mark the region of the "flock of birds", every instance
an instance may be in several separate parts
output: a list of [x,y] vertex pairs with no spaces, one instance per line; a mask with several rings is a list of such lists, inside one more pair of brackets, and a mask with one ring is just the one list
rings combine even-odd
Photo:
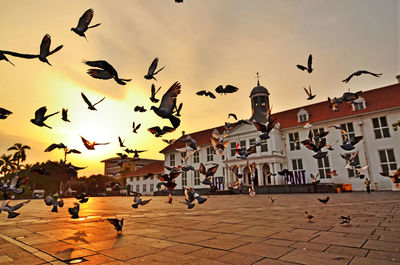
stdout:
[[[271,111],[265,114],[267,120],[265,124],[252,120],[243,119],[238,121],[236,114],[230,113],[227,117],[234,119],[237,123],[226,122],[222,133],[216,129],[211,133],[210,141],[216,154],[223,156],[229,143],[228,136],[234,126],[242,123],[253,124],[260,134],[258,141],[248,149],[242,148],[237,144],[235,154],[238,159],[247,160],[247,164],[251,177],[251,185],[248,191],[251,196],[255,195],[254,183],[255,179],[255,163],[249,164],[249,157],[256,152],[256,147],[270,138],[269,134],[277,124],[277,120],[272,118]],[[160,137],[177,129],[181,125],[180,114],[184,103],[177,104],[177,98],[181,91],[181,84],[177,81],[165,92],[160,101],[156,96],[161,89],[152,84],[150,99],[152,103],[159,103],[158,107],[153,105],[150,109],[158,116],[170,121],[171,126],[155,126],[147,129],[156,137]],[[200,150],[195,141],[189,134],[177,140],[185,143],[185,147],[176,149],[178,151],[184,153],[181,163],[175,167],[164,166],[169,172],[160,176],[160,186],[169,192],[167,203],[172,204],[172,194],[177,184],[173,181],[182,173],[195,169],[187,163],[189,157]],[[8,218],[14,218],[20,215],[16,211],[29,202],[29,200],[10,207],[10,193],[20,194],[24,191],[20,186],[28,181],[17,176],[9,181],[2,180],[0,189],[3,193],[4,200],[1,205],[0,211],[8,212]],[[92,78],[105,80],[112,79],[119,85],[126,85],[132,79],[120,77],[116,69],[106,60],[86,61],[82,62],[91,68],[86,71]],[[41,61],[51,65],[47,58],[60,50],[64,47],[62,44],[51,50],[51,36],[47,33],[41,41],[39,54],[27,54],[10,51],[0,50],[0,61],[4,60],[15,66],[7,57],[17,57],[25,59],[32,59],[37,58]],[[326,138],[329,132],[315,133],[310,129],[307,139],[301,141],[297,138],[295,144],[302,144],[314,153],[313,157],[318,160],[325,157],[335,144],[329,145]],[[90,25],[94,15],[93,9],[88,9],[80,18],[76,27],[70,29],[76,34],[87,39],[86,34],[87,30],[100,26],[101,23]],[[210,187],[209,192],[215,192],[217,188],[214,183],[213,178],[218,168],[219,164],[214,164],[208,167],[201,163],[199,171],[204,177],[201,183]],[[353,104],[359,98],[362,90],[355,93],[347,92],[340,97],[328,98],[329,107],[334,111],[338,110],[340,104],[345,103]],[[205,90],[197,91],[196,95],[216,99],[216,94],[223,95],[238,92],[238,87],[228,84],[216,86],[215,93]],[[52,116],[57,115],[60,111],[47,114],[47,107],[43,106],[35,111],[34,117],[30,120],[35,126],[52,128],[45,123]],[[183,188],[186,197],[184,203],[188,209],[192,209],[196,202],[201,205],[208,200],[200,195],[190,186]],[[54,143],[45,149],[45,153],[57,149],[64,149],[64,164],[69,166],[73,171],[84,169],[66,163],[67,154],[81,154],[79,150],[69,148],[62,143]],[[362,140],[362,136],[350,137],[348,133],[339,126],[332,126],[336,129],[340,130],[345,141],[340,147],[347,152],[355,149],[355,145]],[[351,155],[341,155],[346,163],[345,168],[357,170],[356,177],[364,178],[364,171],[369,165],[362,167],[355,162],[358,152]],[[77,201],[68,211],[73,219],[79,218],[80,205],[86,203],[89,199],[87,194],[75,194]],[[124,153],[117,153],[123,162],[132,153],[134,158],[138,158],[139,154],[146,151],[127,148],[122,139],[118,137],[119,144]],[[144,76],[146,80],[157,80],[155,76],[161,72],[165,67],[158,68],[159,59],[155,57]],[[52,196],[46,196],[44,200],[47,206],[52,206],[52,212],[57,212],[64,204],[63,200],[56,194]],[[232,188],[242,190],[244,186],[243,174],[239,172],[239,165],[229,167],[237,179]],[[96,111],[100,103],[106,99],[90,100],[82,91],[81,96],[90,111]],[[353,77],[368,74],[378,78],[382,75],[362,70],[353,73],[342,81],[347,84]],[[111,144],[109,143],[97,143],[80,136],[84,146],[88,150],[95,150],[95,146]],[[312,63],[313,58],[310,53],[306,66],[298,64],[297,68],[310,74],[314,71]],[[137,208],[148,204],[151,200],[143,200],[140,193],[136,193],[132,207]],[[106,219],[114,226],[118,233],[122,233],[124,218],[120,219]],[[392,175],[381,173],[383,175],[392,178],[395,183],[400,183],[400,168]],[[0,119],[6,119],[13,112],[0,107]],[[309,85],[308,89],[304,87],[308,100],[313,100],[316,96]],[[62,121],[71,122],[68,117],[68,109],[62,108]],[[132,122],[132,132],[137,134],[141,125]],[[142,106],[136,106],[133,111],[142,113],[148,111]],[[342,216],[342,224],[350,223],[351,217]],[[305,211],[306,218],[311,221],[313,217],[309,212]],[[277,174],[284,175],[290,172],[285,168]],[[168,144],[174,143],[175,139],[162,139]],[[400,125],[400,120],[393,124],[395,131]],[[320,202],[326,204],[329,200],[329,196],[325,199],[319,199]],[[315,178],[312,174],[314,182],[319,183],[318,174]],[[304,128],[311,128],[311,124],[307,123]],[[271,203],[275,202],[276,198],[270,197]],[[174,0],[181,4],[184,0]],[[150,172],[146,177],[153,176]],[[323,151],[324,147],[329,151]]]

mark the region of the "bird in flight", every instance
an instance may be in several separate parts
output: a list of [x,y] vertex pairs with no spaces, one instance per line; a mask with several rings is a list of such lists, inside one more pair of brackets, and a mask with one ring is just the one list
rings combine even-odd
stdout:
[[303,87],[305,91],[308,96],[307,100],[311,100],[317,95],[313,94],[315,95],[312,95],[311,87],[309,84],[309,88],[308,90],[304,87]]
[[135,123],[134,121],[132,125],[133,131],[133,133],[137,133],[137,131],[141,126],[141,124],[139,124],[136,126],[135,127]]
[[149,80],[153,79],[157,81],[157,80],[154,76],[162,70],[163,70],[165,66],[161,68],[157,71],[156,72],[156,67],[157,69],[159,59],[157,58],[155,58],[152,62],[148,70],[148,72],[144,77],[144,78]]
[[342,216],[338,219],[340,219],[343,221],[339,224],[346,224],[344,223],[350,224],[351,218],[350,216],[345,217],[347,216]]
[[227,85],[224,87],[221,85],[220,85],[214,90],[218,93],[222,95],[226,95],[226,93],[233,93],[239,90],[240,89],[236,87],[231,85]]
[[312,55],[310,54],[308,58],[308,60],[307,67],[298,64],[297,67],[299,69],[303,71],[307,70],[308,73],[311,73],[313,71],[312,64]]
[[66,122],[70,122],[70,120],[68,118],[68,109],[63,108],[62,111],[62,120]]
[[137,112],[146,112],[147,110],[143,107],[145,106],[135,106],[134,111]]
[[312,219],[315,217],[308,212],[309,211],[305,211],[305,215],[306,217],[309,222],[312,222]]
[[68,147],[66,146],[62,143],[57,144],[55,143],[52,144],[45,149],[44,152],[50,152],[57,148],[58,149],[64,149]]
[[107,143],[96,143],[95,141],[91,142],[85,139],[84,137],[80,136],[82,140],[83,143],[88,150],[94,150],[96,145],[105,145],[109,144],[109,142]]
[[160,117],[165,119],[169,119],[172,125],[175,129],[180,126],[180,119],[174,116],[173,115],[174,108],[176,105],[177,96],[181,93],[181,86],[179,82],[175,82],[162,97],[161,103],[159,107],[152,106],[151,109],[152,110]]
[[171,132],[175,131],[175,129],[171,127],[165,126],[161,129],[159,126],[154,126],[156,127],[152,127],[147,130],[152,133],[155,137],[160,137],[165,134],[169,132]]
[[52,128],[44,123],[48,118],[59,113],[59,111],[48,115],[46,117],[45,115],[47,111],[47,110],[46,106],[39,108],[35,113],[35,118],[30,120],[32,123],[40,127],[42,127],[44,126],[48,128],[52,129]]
[[195,93],[200,96],[201,96],[205,95],[203,96],[208,96],[213,99],[217,98],[216,97],[212,92],[204,90],[202,90]]
[[236,121],[237,119],[237,115],[233,113],[229,113],[228,115],[228,119],[231,117],[235,119]]
[[82,61],[87,65],[93,67],[99,68],[101,69],[96,69],[92,68],[87,71],[88,74],[94,78],[107,80],[108,79],[114,78],[114,79],[118,84],[122,85],[126,85],[126,81],[127,83],[133,79],[123,79],[118,77],[118,73],[117,72],[111,64],[104,60],[99,60],[97,61]]
[[19,213],[14,212],[26,204],[30,202],[30,200],[24,201],[26,202],[19,203],[13,206],[9,206],[10,200],[4,200],[1,205],[0,208],[0,214],[2,210],[8,213],[8,218],[14,218],[21,214]]
[[58,212],[58,207],[62,208],[64,205],[64,203],[62,199],[59,199],[58,194],[54,194],[51,198],[51,196],[46,196],[44,201],[47,206],[53,206],[51,212]]
[[88,9],[80,18],[77,26],[75,27],[77,28],[71,28],[71,31],[75,32],[78,35],[85,38],[87,40],[85,33],[89,28],[93,28],[98,26],[102,24],[100,23],[90,26],[89,25],[93,17],[94,13],[93,9]]
[[0,50],[0,61],[3,60],[8,61],[11,65],[16,66],[5,56],[8,55],[21,58],[30,59],[36,58],[38,57],[37,55],[27,54],[23,54],[15,52],[8,51],[2,50]]
[[6,119],[10,114],[11,116],[12,112],[6,109],[0,107],[0,119]]
[[325,204],[329,201],[330,197],[328,196],[324,199],[322,199],[318,198],[318,199],[321,203]]
[[342,82],[347,83],[352,79],[352,77],[356,76],[360,76],[362,74],[369,74],[376,77],[380,77],[382,74],[383,73],[378,74],[374,73],[364,70],[359,70],[361,71],[357,71],[353,73],[349,76],[346,79],[342,80]]
[[101,102],[106,98],[104,97],[100,100],[94,104],[92,104],[89,100],[84,94],[85,93],[81,92],[81,95],[84,100],[88,106],[89,111],[90,110],[94,110],[96,111],[98,110],[94,107]]
[[51,38],[49,34],[46,34],[43,38],[40,47],[40,54],[37,56],[39,60],[48,64],[51,66],[51,65],[47,59],[47,57],[60,50],[63,46],[64,45],[60,45],[53,50],[51,51],[50,52]]
[[206,169],[205,165],[201,163],[199,168],[199,172],[203,175],[204,175],[204,179],[201,183],[205,185],[209,185],[210,187],[209,191],[212,192],[216,191],[217,189],[217,188],[213,183],[213,178],[218,168],[218,165],[213,166],[207,169]]
[[124,143],[125,141],[126,140],[122,141],[121,137],[118,137],[119,144],[121,148],[125,147]]
[[113,225],[116,230],[118,234],[118,235],[122,234],[122,231],[124,219],[123,217],[121,220],[114,218],[107,218],[107,221]]
[[151,102],[156,103],[160,100],[155,98],[155,97],[157,93],[158,93],[161,88],[161,87],[158,88],[156,92],[155,86],[156,85],[152,84],[151,89],[151,96],[150,98]]

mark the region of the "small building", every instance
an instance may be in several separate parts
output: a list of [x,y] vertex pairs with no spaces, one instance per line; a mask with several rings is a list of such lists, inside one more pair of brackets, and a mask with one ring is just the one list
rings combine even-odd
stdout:
[[161,161],[159,160],[150,159],[136,158],[130,158],[122,159],[119,157],[112,157],[114,158],[110,158],[100,161],[105,164],[104,165],[104,175],[108,177],[111,177],[118,181],[122,176],[134,171],[137,169],[156,161]]
[[[157,190],[156,187],[159,182],[162,182],[157,178],[164,173],[164,161],[158,160],[150,163],[133,171],[128,174],[123,176],[125,182],[128,186],[130,192],[139,192],[144,195],[145,194],[149,194],[153,195],[154,191]],[[153,176],[146,177],[150,172]]]

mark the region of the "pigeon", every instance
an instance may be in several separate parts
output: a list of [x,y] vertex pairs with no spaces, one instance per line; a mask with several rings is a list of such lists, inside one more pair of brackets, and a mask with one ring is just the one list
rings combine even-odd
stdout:
[[[399,120],[394,123],[392,123],[392,127],[394,131],[397,131],[398,129],[399,126],[400,128],[400,120]],[[1,107],[0,109],[0,120],[1,118]]]
[[88,109],[91,110],[97,111],[97,109],[93,106],[95,106],[101,102],[106,98],[104,97],[100,100],[94,104],[92,104],[84,94],[85,93],[81,92],[81,95],[84,100],[88,106]]
[[87,194],[86,193],[82,193],[80,194],[75,194],[74,197],[80,201],[78,202],[82,204],[88,202],[89,199]]
[[346,79],[342,80],[342,82],[347,83],[352,79],[352,77],[356,76],[360,76],[362,74],[369,74],[375,77],[379,77],[383,74],[382,73],[378,74],[374,73],[364,70],[360,70],[358,71],[357,71],[353,73],[349,76]]
[[158,99],[156,99],[155,96],[159,91],[161,88],[160,86],[157,90],[156,92],[155,86],[156,85],[152,84],[151,89],[151,96],[150,98],[151,102],[156,103],[160,100]]
[[310,84],[309,86],[309,87],[308,91],[305,87],[303,87],[308,96],[307,100],[313,100],[311,99],[315,98],[316,95],[312,95],[311,88]]
[[273,197],[269,197],[271,203],[272,205],[275,201],[277,199]]
[[101,79],[109,79],[114,78],[114,79],[118,84],[122,85],[126,85],[126,81],[127,83],[133,79],[123,79],[118,77],[118,73],[117,72],[111,64],[104,60],[99,60],[97,61],[82,61],[87,65],[92,67],[101,68],[99,69],[93,69],[93,68],[88,70],[87,73],[94,78]]
[[309,222],[312,222],[312,219],[315,217],[308,212],[309,211],[305,211],[305,215],[306,217]]
[[60,50],[63,46],[64,45],[61,45],[55,48],[54,50],[50,51],[51,39],[50,35],[48,34],[46,34],[43,38],[40,47],[40,54],[37,56],[39,60],[48,64],[51,66],[51,65],[48,60],[47,57]]
[[337,171],[336,170],[332,170],[332,171],[327,172],[327,175],[332,176],[337,176]]
[[56,144],[54,143],[52,144],[45,149],[44,152],[50,152],[57,148],[58,149],[64,149],[68,147],[66,146],[62,143]]
[[400,183],[400,168],[398,169],[392,174],[387,173],[383,172],[380,172],[380,176],[381,175],[385,177],[390,177],[392,179],[393,183],[397,183],[396,184]]
[[0,107],[0,119],[6,119],[10,114],[11,116],[12,112],[6,109]]
[[172,113],[176,105],[176,101],[177,97],[181,92],[181,86],[179,82],[175,82],[162,97],[161,103],[159,107],[152,106],[151,109],[152,110],[160,117],[165,119],[169,119],[172,125],[175,129],[180,126],[180,119],[174,116],[173,115]]
[[207,96],[213,99],[217,98],[216,97],[212,92],[204,90],[202,90],[195,93],[200,96],[201,96],[205,95],[203,96]]
[[318,179],[318,178],[320,174],[319,172],[315,177],[313,174],[310,174],[310,176],[312,180],[312,182],[317,184],[320,183],[320,179]]
[[319,201],[324,204],[327,204],[328,200],[329,202],[330,197],[328,196],[324,199],[322,199],[318,198]]
[[194,170],[194,167],[190,165],[187,164],[187,159],[188,161],[189,154],[188,154],[184,157],[186,158],[181,158],[182,160],[182,164],[178,166],[178,170],[181,170],[185,172],[192,170]]
[[256,152],[256,146],[252,146],[249,148],[245,150],[238,150],[238,145],[235,151],[235,154],[237,154],[237,158],[242,159],[244,160],[248,158],[248,156]]
[[30,120],[32,123],[40,127],[42,127],[44,126],[50,129],[52,129],[53,128],[49,126],[44,123],[48,118],[59,113],[59,111],[48,115],[46,117],[45,115],[47,111],[47,108],[44,106],[35,111],[35,118]]
[[66,122],[70,122],[70,120],[68,118],[68,109],[63,108],[62,111],[62,120]]
[[171,171],[167,174],[164,174],[160,176],[158,176],[158,179],[162,181],[164,186],[170,191],[173,191],[175,188],[177,184],[173,181],[176,178],[181,174],[181,171]]
[[308,129],[312,127],[313,125],[308,122],[303,126],[303,128]]
[[80,18],[77,26],[75,27],[77,28],[71,28],[71,31],[75,32],[78,35],[85,38],[87,40],[85,33],[89,28],[93,28],[98,26],[102,24],[100,23],[98,23],[94,25],[90,26],[89,25],[93,17],[94,13],[93,9],[88,9]]
[[200,164],[199,172],[203,175],[204,175],[204,179],[201,183],[205,185],[209,185],[210,187],[210,192],[213,192],[217,190],[217,187],[212,183],[213,181],[214,174],[215,174],[218,168],[218,165],[213,166],[208,169],[207,170],[203,163]]
[[259,135],[259,136],[261,140],[266,140],[270,138],[269,134],[274,127],[276,123],[276,119],[272,120],[273,119],[269,119],[268,124],[266,125],[260,123],[256,121],[255,120],[254,124],[257,130],[261,132],[263,134]]
[[230,85],[226,85],[225,88],[221,85],[220,85],[214,90],[218,93],[222,95],[226,95],[226,93],[233,93],[239,90],[237,87]]
[[148,70],[148,72],[144,77],[144,78],[149,80],[153,79],[157,81],[157,80],[154,76],[162,70],[163,70],[165,66],[161,68],[157,71],[156,72],[156,67],[157,69],[159,59],[157,58],[155,58],[152,62]]
[[194,206],[193,202],[196,200],[197,200],[198,204],[202,204],[207,201],[207,198],[204,198],[199,195],[190,185],[188,189],[187,189],[184,187],[183,187],[186,198],[184,204],[186,204],[188,205],[188,209],[192,209]]
[[341,157],[345,160],[346,164],[346,168],[349,169],[354,169],[354,167],[358,164],[355,161],[355,159],[358,155],[358,151],[357,151],[353,154],[340,154]]
[[155,127],[148,128],[148,131],[152,133],[156,137],[160,137],[165,134],[171,132],[175,131],[175,129],[171,127],[165,126],[161,129],[159,126],[155,126]]
[[169,193],[168,197],[168,201],[165,203],[168,203],[172,205],[173,198],[171,193]]
[[121,220],[114,218],[107,218],[106,220],[114,226],[116,230],[119,235],[122,234],[122,231],[124,219],[123,217]]
[[79,217],[79,212],[80,206],[79,208],[79,203],[75,202],[73,203],[74,205],[74,207],[68,209],[69,214],[70,214],[72,219],[78,219]]
[[2,185],[0,188],[0,191],[5,192],[11,191],[12,192],[16,194],[21,194],[25,191],[24,190],[23,188],[20,188],[20,186],[26,183],[29,179],[29,177],[22,178],[22,179],[18,176],[14,176],[11,180],[11,181],[4,182],[3,180]]
[[13,206],[9,206],[10,200],[6,200],[2,202],[0,209],[0,214],[2,211],[6,211],[8,214],[7,218],[14,218],[21,214],[19,213],[14,212],[26,204],[30,202],[30,200],[28,200],[24,202],[19,203]]
[[171,140],[166,139],[162,139],[162,141],[168,144],[168,145],[172,144],[177,140],[175,139],[169,139]]
[[127,146],[124,145],[125,139],[123,142],[122,139],[119,137],[118,136],[119,146],[122,148]]
[[53,206],[51,212],[58,212],[58,207],[63,207],[64,205],[64,203],[62,199],[59,199],[58,194],[54,194],[51,198],[51,196],[46,196],[44,200],[46,205],[49,206]]
[[174,108],[173,114],[174,114],[178,117],[182,116],[180,114],[180,113],[182,109],[183,105],[183,103],[180,103],[178,107],[175,105]]
[[189,135],[187,135],[186,138],[182,139],[178,139],[178,141],[184,142],[186,143],[186,147],[178,149],[176,149],[177,151],[184,152],[188,151],[189,152],[199,151],[200,149],[197,145],[196,140],[194,139]]
[[228,116],[228,120],[230,116],[231,117],[235,119],[236,121],[237,119],[237,118],[236,114],[233,113],[229,113]]
[[212,136],[211,135],[210,139],[214,149],[216,153],[222,156],[223,154],[224,156],[224,152],[229,143],[229,140],[225,141],[224,142],[224,138],[216,138]]
[[146,151],[148,150],[136,150],[136,148],[133,152],[134,154],[134,158],[139,158],[139,153],[141,153]]
[[350,151],[356,148],[354,146],[358,143],[363,139],[363,136],[356,136],[352,139],[348,139],[350,138],[346,135],[348,134],[344,134],[344,143],[341,145],[340,146],[343,150]]
[[136,126],[135,127],[135,122],[133,122],[132,124],[132,128],[133,132],[132,130],[133,133],[137,133],[137,131],[141,126],[141,124],[139,124]]
[[126,159],[129,157],[125,154],[121,153],[115,153],[122,159]]
[[152,199],[144,200],[141,198],[141,194],[140,193],[136,193],[134,200],[134,204],[132,204],[132,207],[136,209],[140,205],[145,205],[149,203]]
[[302,70],[303,71],[307,70],[308,73],[312,73],[313,70],[312,65],[312,55],[310,54],[308,58],[308,60],[307,67],[306,67],[302,65],[296,65],[298,69]]
[[129,154],[134,153],[134,150],[127,148],[123,150],[125,151],[125,152]]
[[338,219],[340,219],[343,221],[339,224],[346,224],[344,223],[349,224],[350,224],[351,218],[350,216],[345,217],[347,216],[342,216]]
[[37,58],[38,56],[37,55],[25,54],[18,53],[9,51],[1,50],[0,51],[0,61],[3,60],[7,61],[8,62],[12,65],[15,66],[6,56],[6,55],[10,55],[16,57],[22,58],[29,59]]
[[101,143],[91,142],[87,140],[81,136],[80,136],[83,143],[88,150],[95,150],[95,146],[98,145],[105,145],[109,144],[109,142],[107,143]]

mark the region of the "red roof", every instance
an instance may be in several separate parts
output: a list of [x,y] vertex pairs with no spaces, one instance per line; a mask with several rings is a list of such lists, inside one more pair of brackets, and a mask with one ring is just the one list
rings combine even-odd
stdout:
[[[395,107],[400,107],[400,83],[363,92],[359,95],[365,100],[366,108],[358,111],[353,111],[352,105],[347,103],[343,103],[338,107],[338,111],[334,111],[329,108],[328,100],[321,102],[292,109],[278,113],[272,114],[272,117],[277,119],[282,129],[299,126],[303,126],[305,122],[299,124],[297,114],[301,108],[305,109],[309,114],[309,120],[306,122],[313,123],[323,121],[332,120],[357,115],[363,114],[379,110]],[[198,145],[210,144],[210,138],[212,131],[216,128],[221,133],[223,130],[224,126],[220,126],[189,134],[194,139],[195,139]],[[165,153],[185,146],[185,143],[177,140],[172,144],[161,150],[160,153]],[[182,139],[186,137],[185,134],[178,139]],[[337,97],[342,96],[339,93]]]
[[143,176],[147,174],[148,173],[152,173],[155,175],[164,173],[164,161],[155,161],[157,162],[153,162],[146,165],[137,169],[128,175],[125,175],[124,178],[132,177]]

